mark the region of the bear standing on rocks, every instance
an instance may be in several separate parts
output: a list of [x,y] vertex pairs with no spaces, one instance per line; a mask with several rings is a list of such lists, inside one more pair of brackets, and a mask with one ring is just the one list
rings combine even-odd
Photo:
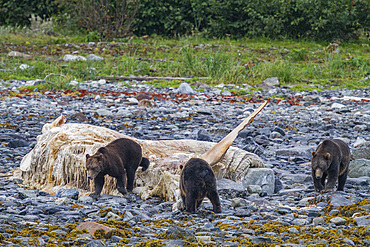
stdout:
[[[312,175],[314,183],[315,190],[319,192],[321,191],[324,192],[333,191],[337,180],[338,180],[338,184],[337,191],[343,191],[344,187],[347,177],[350,160],[350,150],[347,144],[341,140],[337,139],[333,139],[331,140],[325,140],[317,147],[316,151],[312,152],[312,158],[311,162],[312,168]],[[327,178],[327,182],[325,183],[326,178]]]
[[221,212],[221,206],[216,184],[216,179],[211,167],[207,162],[202,159],[196,158],[192,158],[186,163],[184,167],[180,166],[182,170],[180,177],[180,186],[181,196],[184,203],[186,212],[191,213],[195,213],[196,210],[200,205],[205,197],[209,198],[213,205],[213,211],[217,213]]
[[[134,141],[126,138],[120,138],[108,144],[107,146],[99,148],[97,152],[93,155],[86,154],[86,164],[88,179],[94,179],[95,187],[95,192],[89,195],[94,198],[98,198],[104,185],[104,176],[107,174],[117,179],[117,189],[120,193],[125,194],[132,191],[136,171],[139,165],[144,172],[149,166],[149,160],[142,157],[142,150],[140,145]],[[127,183],[127,189],[125,188]]]

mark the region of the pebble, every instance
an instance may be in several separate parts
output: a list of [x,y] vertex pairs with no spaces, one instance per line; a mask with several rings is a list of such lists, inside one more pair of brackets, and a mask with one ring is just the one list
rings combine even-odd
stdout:
[[[14,80],[8,81],[0,80],[1,99],[0,107],[0,244],[6,246],[123,246],[153,246],[161,244],[168,246],[185,246],[191,244],[225,246],[235,246],[256,244],[270,246],[345,245],[370,246],[369,219],[369,179],[370,105],[369,89],[307,91],[297,92],[275,87],[254,93],[253,97],[270,98],[270,102],[249,126],[239,134],[233,145],[257,154],[265,161],[266,169],[250,168],[248,175],[255,183],[242,185],[225,178],[219,180],[218,187],[223,211],[219,215],[212,212],[212,204],[206,199],[195,214],[186,214],[178,210],[171,211],[175,202],[164,202],[159,198],[153,198],[143,201],[135,194],[129,194],[122,197],[104,195],[97,201],[87,196],[80,196],[76,190],[60,190],[55,196],[31,188],[22,188],[22,181],[8,176],[20,163],[25,154],[34,146],[44,124],[49,123],[62,114],[68,116],[68,122],[82,122],[113,129],[122,133],[142,139],[191,139],[218,142],[255,109],[260,105],[222,92],[231,92],[233,86],[220,84],[217,88],[205,87],[200,93],[185,83],[179,89],[169,88],[157,89],[141,82],[126,82],[88,81],[75,85],[81,90],[71,94],[55,91],[35,92],[17,97],[10,97],[21,93],[20,88],[33,82]],[[341,138],[347,141],[351,149],[355,154],[353,162],[362,168],[355,177],[348,179],[344,192],[316,193],[313,188],[309,162],[311,153],[322,140],[331,138]],[[97,237],[89,232],[76,231],[76,227],[87,222],[93,222],[113,230]],[[149,107],[138,107],[138,95],[145,95],[154,103]],[[368,100],[352,101],[350,97],[363,98]]]

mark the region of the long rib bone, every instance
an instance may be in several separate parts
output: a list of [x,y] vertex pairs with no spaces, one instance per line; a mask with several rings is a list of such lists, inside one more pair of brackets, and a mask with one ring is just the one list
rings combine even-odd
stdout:
[[257,114],[267,105],[267,101],[266,101],[247,118],[240,124],[231,132],[218,143],[200,157],[207,162],[211,166],[219,161],[223,156],[232,144],[235,139],[238,135],[238,133],[251,123]]

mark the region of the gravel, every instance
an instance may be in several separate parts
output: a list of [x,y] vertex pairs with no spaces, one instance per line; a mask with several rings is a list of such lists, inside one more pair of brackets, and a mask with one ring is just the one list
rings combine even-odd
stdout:
[[[344,191],[319,194],[314,192],[309,162],[311,153],[323,139],[340,138],[348,143],[352,152],[362,148],[359,157],[364,165],[369,164],[366,160],[370,138],[370,96],[369,89],[308,91],[296,92],[281,87],[253,93],[247,96],[228,96],[232,90],[229,85],[212,88],[201,85],[203,92],[195,91],[185,85],[177,89],[173,88],[156,89],[139,82],[123,82],[91,81],[78,84],[78,91],[61,91],[25,92],[19,88],[37,82],[15,81],[0,81],[0,241],[3,246],[160,246],[187,246],[191,243],[196,245],[237,246],[245,245],[276,246],[341,245],[370,246],[369,173],[349,178]],[[68,122],[81,122],[106,127],[140,139],[193,139],[218,142],[256,108],[265,99],[270,99],[269,103],[251,124],[239,134],[233,145],[257,154],[264,160],[266,168],[273,171],[275,182],[273,191],[251,184],[245,185],[246,189],[225,180],[219,181],[219,190],[223,213],[213,214],[211,202],[205,201],[195,215],[172,210],[173,201],[165,202],[156,197],[143,201],[135,194],[129,194],[122,197],[103,195],[97,202],[90,197],[80,196],[74,189],[58,191],[56,196],[21,186],[23,182],[8,175],[18,167],[23,156],[32,149],[43,126],[62,114],[68,116]],[[148,99],[151,105],[140,106],[140,99]],[[77,230],[82,223],[87,223],[86,230]]]

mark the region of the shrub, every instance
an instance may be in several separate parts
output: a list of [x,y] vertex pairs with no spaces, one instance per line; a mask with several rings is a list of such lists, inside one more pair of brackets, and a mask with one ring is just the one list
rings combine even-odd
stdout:
[[230,36],[234,38],[251,37],[290,38],[306,38],[320,40],[330,40],[339,39],[346,40],[356,38],[363,32],[369,32],[370,22],[370,1],[366,0],[263,0],[254,1],[234,0],[208,0],[204,1],[194,0],[185,1],[175,0],[166,1],[162,0],[155,1],[143,0],[139,6],[134,32],[137,36],[154,34],[165,35],[188,34],[194,31],[200,31],[211,37],[221,37]]
[[86,32],[95,39],[99,39],[110,40],[114,38],[119,38],[127,36],[131,30],[131,29],[138,6],[140,0],[77,0],[73,1],[63,0],[56,0],[71,14],[65,16],[65,19],[70,18],[77,23],[78,28],[79,28]]
[[48,19],[59,12],[59,8],[58,7],[53,0],[40,0],[36,1],[32,0],[0,0],[0,25],[20,26],[22,27],[26,26],[30,26],[31,22],[30,20],[32,14],[39,17],[43,19]]
[[208,1],[192,0],[187,1],[173,0],[166,1],[162,0],[157,1],[145,0],[141,0],[137,14],[134,29],[134,33],[139,36],[149,34],[147,35],[154,34],[169,36],[184,35],[194,33],[192,32],[202,30],[207,23],[208,12],[207,14]]

